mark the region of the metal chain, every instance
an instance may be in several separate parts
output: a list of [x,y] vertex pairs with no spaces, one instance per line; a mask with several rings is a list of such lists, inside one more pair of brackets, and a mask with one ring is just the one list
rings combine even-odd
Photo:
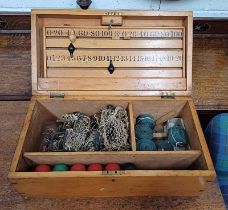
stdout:
[[129,138],[129,123],[128,116],[126,111],[123,107],[117,106],[116,108],[112,106],[109,106],[105,109],[101,110],[100,114],[98,115],[99,119],[99,127],[100,139],[102,146],[102,150],[115,151],[125,150],[129,150],[130,146],[128,142]]
[[71,114],[63,114],[57,122],[59,125],[57,131],[53,129],[49,129],[44,133],[43,144],[43,151],[96,151],[100,150],[105,151],[115,151],[128,150],[130,149],[129,138],[129,121],[128,116],[126,111],[123,107],[119,106],[115,107],[110,105],[100,110],[101,111],[90,117],[78,112]]

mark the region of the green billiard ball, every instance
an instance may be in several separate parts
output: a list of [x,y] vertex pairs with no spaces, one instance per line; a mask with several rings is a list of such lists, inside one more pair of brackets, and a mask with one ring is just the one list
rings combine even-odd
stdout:
[[53,171],[68,171],[69,169],[69,167],[65,164],[57,164],[53,167]]

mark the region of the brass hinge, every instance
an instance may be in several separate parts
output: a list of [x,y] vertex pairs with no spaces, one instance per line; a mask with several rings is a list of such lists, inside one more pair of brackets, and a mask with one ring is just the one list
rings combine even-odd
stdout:
[[175,93],[169,92],[165,92],[164,94],[164,91],[161,95],[161,98],[164,99],[175,99]]
[[56,92],[54,93],[50,93],[50,98],[64,98],[65,96],[65,94],[63,93]]

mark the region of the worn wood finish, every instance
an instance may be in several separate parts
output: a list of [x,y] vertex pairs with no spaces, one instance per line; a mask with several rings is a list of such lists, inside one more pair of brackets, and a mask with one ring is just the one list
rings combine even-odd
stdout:
[[20,34],[7,35],[3,34],[4,35],[0,35],[0,64],[1,62],[0,71],[0,98],[9,99],[10,97],[30,99],[31,95],[31,65],[30,52],[31,54],[30,47],[30,35]]
[[[31,45],[31,38],[30,33],[26,34],[20,33],[13,33],[11,34],[0,34],[0,38],[1,40],[0,44],[0,48],[7,50],[7,49],[16,50],[23,52],[24,51],[30,53]],[[28,61],[30,61],[30,57],[28,55]],[[2,53],[4,53],[3,51]],[[9,31],[10,33],[10,30]],[[7,55],[7,52],[6,53]]]
[[[194,20],[194,26],[193,24],[194,30],[194,34],[205,35],[205,34],[211,36],[211,35],[215,35],[215,36],[219,34],[220,35],[226,35],[227,37],[228,29],[227,20],[202,20],[198,19],[200,20]],[[197,30],[197,26],[201,25],[205,25],[204,24],[208,25],[208,29],[204,31]]]
[[17,15],[13,16],[9,15],[0,15],[0,20],[6,23],[1,26],[3,26],[0,31],[0,64],[1,62],[0,71],[1,76],[0,79],[0,99],[6,100],[13,99],[29,99],[31,96],[31,84],[30,80],[31,76],[31,61],[30,56],[31,52],[30,49],[31,45],[30,36],[30,25],[31,19],[30,15]]
[[227,55],[228,39],[221,39],[217,38],[211,39],[199,39],[195,40],[194,44],[193,57],[193,69],[196,69],[193,72],[193,95],[194,101],[198,109],[205,109],[203,110],[212,109],[228,109],[228,97],[227,93],[228,87],[228,62]]
[[151,210],[157,208],[170,210],[173,209],[177,210],[186,209],[196,209],[207,210],[210,208],[220,210],[225,210],[225,205],[220,190],[216,182],[203,192],[201,196],[193,197],[144,197],[100,198],[79,198],[75,197],[71,199],[35,198],[24,199],[20,194],[16,192],[11,184],[7,181],[7,174],[9,170],[10,164],[17,142],[26,112],[27,112],[28,102],[13,101],[15,102],[0,102],[0,119],[5,122],[0,124],[1,142],[0,153],[2,158],[0,158],[0,173],[1,177],[0,182],[1,187],[0,204],[0,209],[12,209],[19,210],[28,208],[29,209],[40,209],[45,209],[54,208],[57,210],[65,210],[75,208],[75,206],[79,209],[106,209],[108,205],[110,210],[125,208],[123,209],[138,209],[142,208]]
[[[191,174],[183,176],[180,171],[172,176],[172,172],[164,174],[159,176],[159,171],[152,176],[148,173],[142,174],[139,173],[138,176],[131,176],[134,172],[134,171],[121,175],[100,175],[93,174],[86,176],[82,173],[81,175],[75,176],[78,173],[72,173],[72,175],[67,176],[67,171],[62,177],[57,175],[61,173],[52,173],[53,176],[47,176],[51,173],[46,173],[46,176],[41,173],[28,173],[24,174],[18,173],[16,176],[10,172],[9,177],[12,179],[18,179],[17,183],[14,187],[26,196],[51,197],[73,197],[106,197],[139,196],[145,195],[146,196],[167,196],[171,195],[176,196],[197,196],[208,187],[208,182],[212,179],[203,180],[200,173],[198,175]],[[208,172],[205,176],[210,176],[210,172]],[[93,190],[91,189],[91,185],[93,186]]]
[[4,25],[1,29],[0,33],[4,33],[5,32],[7,33],[8,30],[19,30],[20,32],[24,32],[22,31],[27,30],[27,32],[29,32],[31,28],[31,16],[29,15],[0,15],[0,19],[5,22],[7,23],[2,25]]

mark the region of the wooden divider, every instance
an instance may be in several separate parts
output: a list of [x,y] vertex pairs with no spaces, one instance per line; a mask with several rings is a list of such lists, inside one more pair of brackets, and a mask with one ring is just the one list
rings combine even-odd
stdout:
[[132,91],[136,90],[152,90],[150,91],[159,90],[186,90],[186,79],[182,78],[171,78],[167,79],[159,78],[161,79],[155,78],[154,79],[148,78],[130,78],[132,79],[126,78],[108,78],[110,79],[102,78],[83,78],[85,79],[77,78],[38,78],[38,89],[41,90],[65,91],[68,90],[74,91],[79,90],[92,90],[90,91],[98,90],[102,91],[123,90],[127,91],[132,90]]
[[[110,49],[150,49],[155,48],[159,49],[164,48],[176,49],[181,48],[183,47],[183,43],[181,39],[172,40],[170,39],[166,40],[162,39],[150,40],[117,40],[97,39],[76,39],[75,43],[74,44],[77,49],[85,48],[89,49],[91,48],[98,49],[102,48],[105,49],[109,48]],[[68,47],[70,43],[69,38],[61,38],[63,39],[55,38],[47,38],[46,41],[46,47],[49,48],[66,48]]]
[[129,102],[128,107],[129,115],[130,131],[131,145],[131,149],[132,151],[136,151],[136,140],[135,135],[134,120],[133,111],[133,107],[131,102]]
[[122,38],[173,38],[177,38],[181,39],[183,36],[183,31],[184,27],[133,27],[135,26],[129,27],[115,27],[110,30],[109,30],[107,26],[103,26],[89,27],[90,23],[86,23],[89,25],[82,27],[46,27],[44,28],[46,37],[67,37],[73,32],[77,37],[81,37],[106,38],[111,38],[115,36]]
[[[145,78],[167,78],[165,77],[174,78],[180,78],[183,76],[183,72],[181,68],[168,68],[164,69],[154,68],[118,68],[118,70],[114,72],[111,76],[113,78],[140,78],[138,77]],[[107,69],[107,68],[58,68],[48,68],[47,71],[47,77],[50,78],[102,78],[106,78],[111,75],[110,74]]]
[[84,50],[80,49],[75,52],[72,58],[71,58],[69,53],[67,49],[62,49],[58,50],[46,49],[47,57],[47,67],[106,67],[108,68],[110,60],[112,60],[115,67],[182,67],[183,57],[182,58],[183,53],[181,49],[167,50],[162,50],[164,51],[159,50],[147,51],[143,50],[127,50],[129,51],[121,50],[113,50],[109,49],[95,50]]
[[80,163],[86,164],[97,163],[106,164],[112,162],[121,164],[124,163],[134,163],[138,169],[150,170],[181,169],[187,169],[192,163],[198,159],[202,152],[198,150],[192,150],[190,151],[156,151],[138,152],[134,151],[118,152],[25,152],[24,157],[32,161],[36,164],[48,164],[53,165],[59,163],[63,163],[71,165],[71,164]]

